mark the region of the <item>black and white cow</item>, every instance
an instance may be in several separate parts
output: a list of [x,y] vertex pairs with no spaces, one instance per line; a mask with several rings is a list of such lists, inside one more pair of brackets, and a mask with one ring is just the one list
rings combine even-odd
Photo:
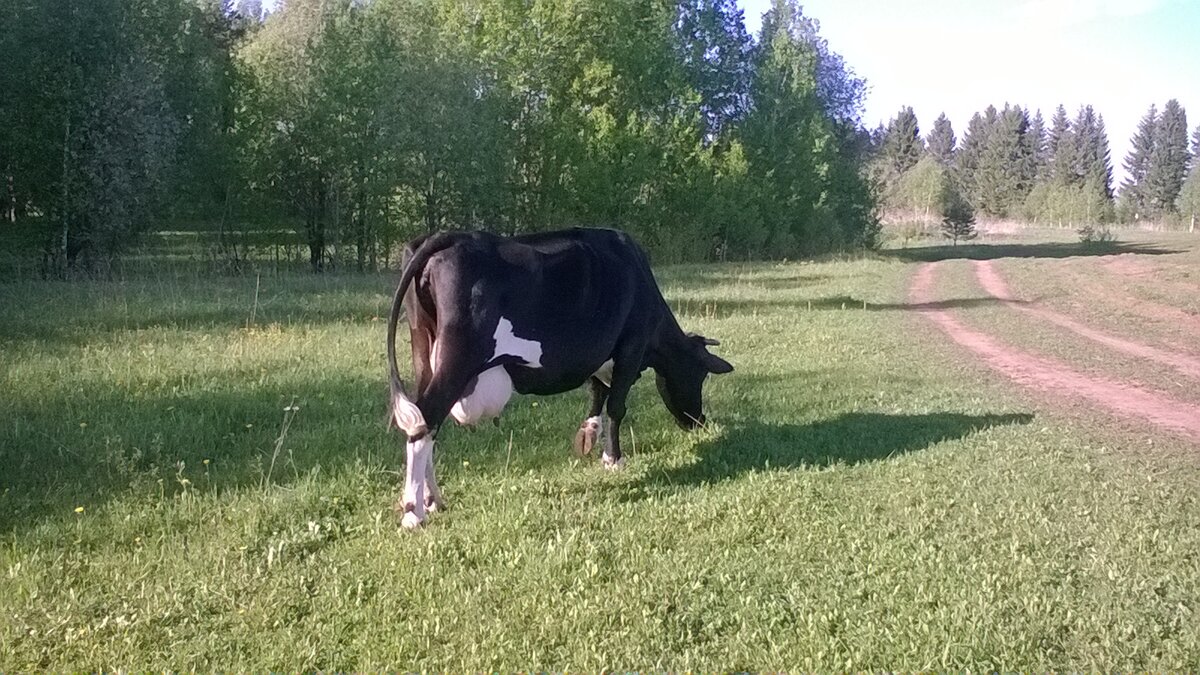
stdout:
[[[602,464],[609,469],[622,466],[619,432],[630,388],[646,368],[654,368],[661,398],[680,425],[689,429],[703,425],[702,386],[707,375],[732,372],[733,366],[706,350],[717,341],[683,332],[661,294],[644,252],[628,235],[614,230],[580,228],[506,238],[482,232],[436,234],[410,241],[389,318],[387,344],[390,369],[392,421],[407,434],[407,465],[404,491],[399,506],[404,527],[419,527],[428,512],[445,508],[435,477],[432,457],[435,435],[448,414],[465,426],[499,416],[513,392],[544,395],[563,393],[590,382],[591,407],[575,438],[575,450],[586,455],[603,439]],[[395,334],[402,305],[410,325],[415,388],[407,392],[399,376],[395,351]]]

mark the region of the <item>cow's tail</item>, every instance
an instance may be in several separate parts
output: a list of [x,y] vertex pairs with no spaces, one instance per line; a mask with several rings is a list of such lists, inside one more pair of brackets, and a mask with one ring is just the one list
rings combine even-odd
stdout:
[[401,380],[396,357],[396,332],[405,294],[412,281],[420,274],[431,257],[453,243],[453,239],[445,235],[435,235],[427,239],[416,249],[403,268],[400,281],[395,292],[389,318],[387,332],[387,353],[390,370],[390,388],[391,410],[390,422],[405,432],[410,438],[422,435],[428,431],[423,415],[418,407],[409,397]]

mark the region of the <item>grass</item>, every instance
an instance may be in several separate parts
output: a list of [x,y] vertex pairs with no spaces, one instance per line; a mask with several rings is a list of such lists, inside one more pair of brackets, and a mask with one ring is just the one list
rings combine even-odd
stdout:
[[659,276],[685,327],[718,338],[737,372],[709,382],[709,429],[691,435],[675,429],[647,377],[632,395],[628,468],[614,475],[572,457],[568,446],[587,404],[584,393],[513,400],[500,429],[446,429],[437,447],[438,474],[452,506],[420,533],[399,532],[391,512],[403,463],[401,439],[386,429],[383,324],[392,275],[150,279],[82,284],[16,282],[0,286],[0,577],[0,666],[9,669],[633,669],[1184,669],[1200,664],[1199,468],[1189,445],[1080,411],[1047,410],[976,366],[903,305],[911,261],[889,257],[839,262],[677,267]]

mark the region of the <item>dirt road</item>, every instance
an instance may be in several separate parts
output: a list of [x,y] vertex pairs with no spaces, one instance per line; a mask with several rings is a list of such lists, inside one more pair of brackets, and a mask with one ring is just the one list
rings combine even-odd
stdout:
[[[921,264],[913,278],[909,291],[909,302],[924,307],[918,311],[953,340],[994,370],[1052,402],[1057,399],[1072,399],[1089,403],[1124,418],[1147,423],[1200,442],[1200,406],[1175,399],[1164,393],[1126,382],[1082,373],[1056,360],[1012,347],[985,333],[968,327],[948,310],[932,306],[934,280],[940,262]],[[1017,303],[989,262],[978,260],[975,264],[976,275],[986,292],[1033,317],[1051,321],[1083,336],[1124,353],[1163,362],[1191,375],[1200,375],[1200,364],[1194,359],[1098,331],[1047,309]]]

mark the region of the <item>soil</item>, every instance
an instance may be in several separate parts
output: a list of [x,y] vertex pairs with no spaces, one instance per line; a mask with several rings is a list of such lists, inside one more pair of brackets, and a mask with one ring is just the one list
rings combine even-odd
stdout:
[[[921,264],[912,280],[909,295],[910,302],[921,307],[918,311],[954,341],[994,370],[1051,401],[1066,399],[1085,402],[1104,409],[1120,417],[1150,424],[1200,442],[1200,406],[1177,400],[1163,393],[1130,383],[1082,373],[1058,361],[1008,346],[991,336],[966,326],[945,309],[929,304],[934,300],[932,290],[938,262]],[[1131,349],[1160,356],[1168,355],[1178,364],[1190,369],[1194,360],[1096,331],[1049,310],[1019,304],[1010,297],[1002,279],[987,265],[977,263],[976,272],[988,293],[1043,318],[1051,314],[1094,334],[1089,339],[1103,338],[1109,346],[1122,345],[1122,352]]]

